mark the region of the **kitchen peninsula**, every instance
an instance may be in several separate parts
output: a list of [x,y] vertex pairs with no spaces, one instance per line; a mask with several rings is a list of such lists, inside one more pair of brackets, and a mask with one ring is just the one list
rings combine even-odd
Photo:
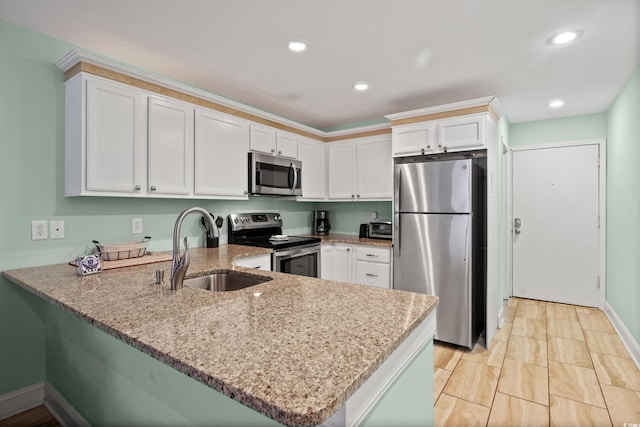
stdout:
[[[22,297],[34,299],[28,303],[41,311],[47,332],[47,380],[91,424],[145,424],[272,425],[306,426],[317,425],[365,425],[382,421],[433,424],[433,347],[435,297],[272,272],[259,272],[273,280],[241,290],[228,292],[212,292],[187,287],[174,293],[168,290],[168,283],[155,285],[155,270],[162,269],[168,278],[169,262],[111,270],[84,277],[75,276],[75,268],[65,264],[5,271],[3,276],[27,290]],[[188,278],[221,270],[249,270],[233,266],[233,260],[266,253],[265,249],[224,244],[218,249],[192,249]]]

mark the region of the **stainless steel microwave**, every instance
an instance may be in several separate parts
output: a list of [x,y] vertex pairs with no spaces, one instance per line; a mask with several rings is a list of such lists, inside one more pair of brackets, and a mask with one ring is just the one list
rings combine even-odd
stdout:
[[280,157],[264,154],[250,152],[248,157],[249,161],[249,194],[254,195],[283,196],[298,196],[302,195],[301,185],[302,179],[302,162],[297,160]]

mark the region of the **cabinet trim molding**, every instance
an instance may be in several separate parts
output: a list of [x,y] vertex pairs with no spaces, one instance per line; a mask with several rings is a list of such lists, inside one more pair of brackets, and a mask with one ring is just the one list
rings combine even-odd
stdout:
[[[262,117],[258,111],[252,112],[250,108],[234,102],[225,101],[203,91],[159,77],[151,75],[105,59],[81,50],[75,49],[70,52],[56,64],[64,73],[65,82],[81,72],[88,73],[129,85],[165,96],[201,106],[241,118],[314,139],[326,142],[326,138],[315,133],[313,128],[301,129],[304,125],[299,125],[301,128],[294,127],[298,123],[285,124],[286,119],[280,119],[274,116],[270,118]],[[269,114],[261,113],[265,116],[270,116]]]

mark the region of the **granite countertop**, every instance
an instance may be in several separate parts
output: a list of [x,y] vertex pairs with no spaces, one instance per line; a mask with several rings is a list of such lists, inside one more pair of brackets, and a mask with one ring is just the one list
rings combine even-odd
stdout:
[[[2,274],[13,282],[91,323],[98,328],[205,384],[285,425],[294,426],[316,425],[325,421],[346,401],[414,329],[436,308],[437,297],[330,281],[261,270],[260,275],[272,277],[271,281],[241,290],[229,292],[214,292],[191,288],[173,292],[168,289],[170,261],[112,270],[83,277],[77,277],[75,267],[64,264],[6,271]],[[266,249],[232,245],[223,245],[215,249],[196,248],[190,250],[192,262],[186,277],[202,275],[215,270],[230,269],[257,272],[232,265],[232,261],[239,258],[269,253]],[[165,271],[165,284],[155,285],[155,272],[158,268]]]
[[320,235],[312,234],[308,234],[304,236],[315,237],[321,238],[321,244],[329,244],[336,243],[351,244],[381,247],[392,248],[392,240],[364,238],[360,238],[356,235],[336,234]]

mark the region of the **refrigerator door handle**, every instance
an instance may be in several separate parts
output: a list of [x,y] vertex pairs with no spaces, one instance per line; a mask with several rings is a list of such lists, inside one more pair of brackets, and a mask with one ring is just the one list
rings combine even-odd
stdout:
[[397,167],[397,182],[395,198],[395,214],[394,212],[395,219],[396,235],[397,237],[395,243],[397,243],[397,251],[398,257],[401,257],[402,242],[401,221],[399,213],[400,203],[400,196],[402,193],[402,167]]

